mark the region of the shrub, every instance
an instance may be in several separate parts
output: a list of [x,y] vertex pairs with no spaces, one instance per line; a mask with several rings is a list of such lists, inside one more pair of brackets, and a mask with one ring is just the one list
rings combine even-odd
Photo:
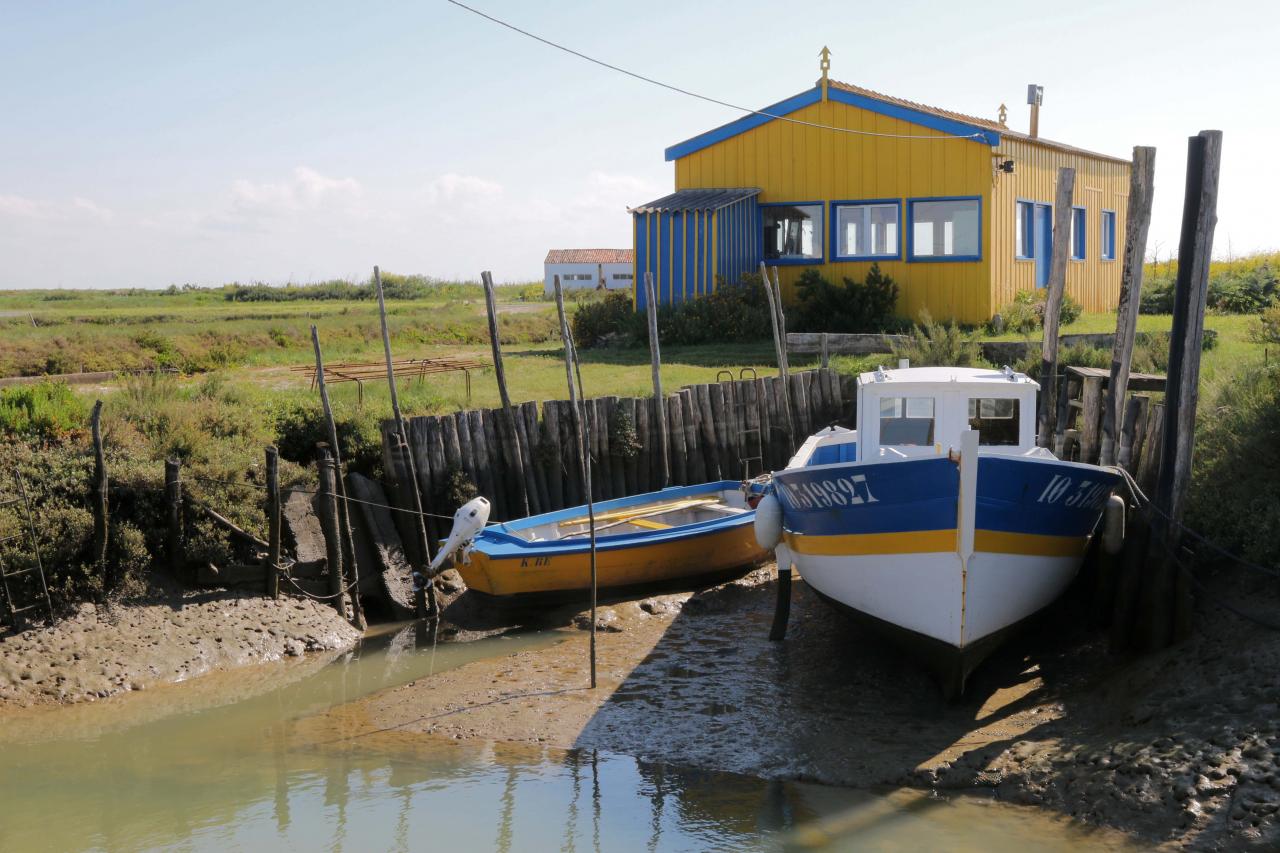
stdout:
[[[1047,299],[1047,289],[1039,289],[1032,291],[1020,291],[1016,293],[1013,301],[1002,308],[999,312],[1003,320],[1005,331],[1023,334],[1033,333],[1043,328],[1045,308]],[[1059,327],[1069,325],[1079,319],[1083,311],[1082,305],[1064,292],[1059,312]]]
[[817,332],[881,332],[896,329],[900,324],[893,314],[898,295],[898,287],[892,278],[882,273],[877,263],[872,265],[864,282],[858,282],[846,276],[838,286],[827,280],[815,269],[807,269],[797,281],[799,302],[795,315],[795,328],[802,331]]
[[663,344],[692,345],[708,343],[741,342],[765,339],[772,337],[771,320],[766,293],[759,273],[745,274],[737,283],[728,283],[719,278],[713,292],[705,296],[676,304],[661,306],[658,313],[659,335]]
[[1256,342],[1266,344],[1275,344],[1280,343],[1280,305],[1273,305],[1264,311],[1261,316],[1250,330],[1250,337]]
[[1274,476],[1280,465],[1280,369],[1259,366],[1214,382],[1203,396],[1199,409],[1192,485],[1188,498],[1187,523],[1230,551],[1264,565],[1280,565],[1280,538],[1258,533],[1280,529],[1280,479]]
[[84,427],[86,414],[85,405],[66,384],[59,382],[46,381],[34,385],[18,386],[0,390],[0,434],[9,436],[31,438],[45,442],[63,437]]
[[[277,446],[281,457],[303,466],[310,466],[316,461],[316,443],[330,441],[321,405],[315,401],[292,401],[278,407],[273,414]],[[337,431],[341,458],[349,468],[375,476],[381,471],[381,435],[378,415],[367,409],[346,413],[335,411],[335,427]]]
[[914,325],[905,343],[892,345],[895,358],[908,358],[913,366],[974,366],[984,364],[976,333],[967,332],[953,322],[943,323],[934,322],[927,310],[922,310],[918,324]]
[[643,334],[644,318],[634,308],[629,295],[619,292],[611,292],[601,299],[579,303],[572,315],[571,325],[574,341],[579,347],[586,348],[600,346],[614,339],[625,345],[640,337],[648,338]]

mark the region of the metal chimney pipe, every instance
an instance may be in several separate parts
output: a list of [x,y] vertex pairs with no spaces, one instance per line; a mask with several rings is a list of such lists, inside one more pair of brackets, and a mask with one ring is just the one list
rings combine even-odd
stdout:
[[1035,84],[1029,84],[1027,91],[1027,103],[1031,106],[1029,136],[1032,138],[1038,138],[1039,112],[1043,97],[1043,86]]

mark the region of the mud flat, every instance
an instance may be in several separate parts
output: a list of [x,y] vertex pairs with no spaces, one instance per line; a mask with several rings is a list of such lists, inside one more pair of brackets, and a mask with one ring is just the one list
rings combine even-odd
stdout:
[[778,645],[766,640],[775,596],[771,570],[708,590],[605,605],[601,611],[599,688],[587,689],[587,633],[577,630],[557,646],[468,664],[333,710],[349,735],[526,743],[544,747],[593,749],[685,766],[852,787],[908,787],[947,791],[984,791],[998,799],[1046,807],[1091,824],[1121,829],[1144,841],[1195,849],[1276,848],[1280,791],[1280,717],[1277,713],[1280,636],[1216,611],[1205,614],[1197,639],[1162,654],[1129,662],[1109,657],[1097,635],[1077,627],[1068,607],[1048,616],[1034,633],[1010,644],[977,673],[962,704],[944,704],[928,675],[894,648],[823,605],[802,583],[797,583],[789,639]]
[[142,602],[100,606],[82,604],[75,614],[52,627],[32,629],[0,639],[0,709],[58,702],[82,702],[165,683],[182,681],[210,672],[317,651],[334,651],[352,646],[360,634],[331,608],[313,601],[285,598],[278,600],[219,590],[183,591],[172,587]]

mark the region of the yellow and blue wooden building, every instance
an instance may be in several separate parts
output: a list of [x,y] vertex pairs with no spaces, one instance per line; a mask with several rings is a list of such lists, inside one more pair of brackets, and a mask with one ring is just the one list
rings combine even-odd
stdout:
[[1015,293],[1047,284],[1056,174],[1061,165],[1077,169],[1066,290],[1089,311],[1113,310],[1119,294],[1130,162],[1010,129],[1003,119],[989,120],[911,102],[826,78],[815,87],[666,149],[666,159],[675,163],[675,193],[632,209],[636,305],[645,308],[643,274],[652,272],[662,304],[694,299],[759,267],[761,261],[778,267],[786,298],[793,299],[795,282],[805,269],[816,267],[829,279],[863,279],[874,262],[899,285],[898,314],[914,318],[925,308],[936,318],[981,323],[1012,301]]

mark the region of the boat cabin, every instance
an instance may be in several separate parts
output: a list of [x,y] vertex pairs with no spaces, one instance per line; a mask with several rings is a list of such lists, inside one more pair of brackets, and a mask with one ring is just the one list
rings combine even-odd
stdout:
[[961,432],[968,429],[978,430],[981,451],[1005,455],[1037,454],[1035,439],[1037,382],[1006,367],[1002,370],[954,367],[892,368],[860,374],[857,389],[857,430],[826,430],[808,441],[793,462],[811,465],[943,455],[960,447]]

